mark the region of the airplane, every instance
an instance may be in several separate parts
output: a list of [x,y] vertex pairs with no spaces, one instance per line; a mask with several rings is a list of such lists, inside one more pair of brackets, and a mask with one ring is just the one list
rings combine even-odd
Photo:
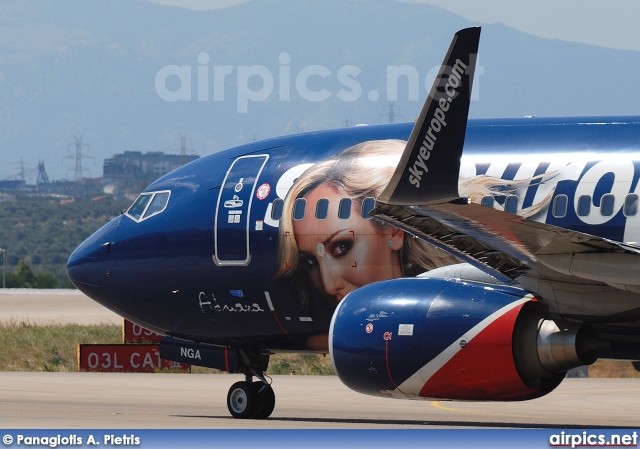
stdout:
[[198,159],[167,174],[148,186],[127,210],[94,233],[69,256],[68,277],[85,294],[129,320],[165,336],[160,346],[162,358],[244,374],[245,380],[232,384],[227,397],[228,410],[234,418],[266,419],[275,409],[275,396],[267,371],[270,355],[281,352],[329,353],[337,375],[350,389],[370,395],[411,399],[510,401],[538,398],[557,388],[568,370],[603,358],[629,360],[640,368],[640,212],[640,117],[523,118],[467,120],[481,28],[467,28],[456,33],[416,123],[364,126],[291,135],[253,142]]

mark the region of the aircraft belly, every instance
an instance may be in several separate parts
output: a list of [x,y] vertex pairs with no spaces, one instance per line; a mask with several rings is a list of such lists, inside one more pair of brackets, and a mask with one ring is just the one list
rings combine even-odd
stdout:
[[526,274],[517,278],[518,284],[524,289],[540,297],[540,301],[549,307],[550,313],[562,316],[568,316],[589,321],[605,321],[605,317],[610,320],[631,322],[640,318],[640,294],[622,290],[600,283],[591,283],[578,279],[572,282],[567,282],[547,280]]

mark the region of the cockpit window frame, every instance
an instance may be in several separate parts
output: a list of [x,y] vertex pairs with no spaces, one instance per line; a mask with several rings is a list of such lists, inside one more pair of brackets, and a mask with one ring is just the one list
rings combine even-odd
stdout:
[[[139,223],[153,217],[157,216],[165,211],[169,203],[171,197],[172,191],[170,190],[159,190],[161,191],[143,192],[141,193],[127,210],[125,213],[125,215],[134,221]],[[163,208],[149,215],[146,215],[149,208],[158,194],[169,194]],[[142,196],[151,196],[151,199],[147,203],[139,218],[137,218],[129,213],[129,212]]]

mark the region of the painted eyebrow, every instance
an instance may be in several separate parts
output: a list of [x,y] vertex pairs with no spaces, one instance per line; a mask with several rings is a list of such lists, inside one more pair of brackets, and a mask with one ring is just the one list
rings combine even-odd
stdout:
[[[337,236],[337,235],[346,231],[348,231],[348,228],[344,228],[337,231],[330,235],[324,240],[320,242],[324,245],[328,243]],[[313,253],[305,250],[301,250],[298,244],[298,252],[301,254],[309,255],[313,257],[317,257]]]
[[325,244],[329,243],[332,240],[339,234],[349,230],[346,228],[343,229],[339,230],[327,237],[322,243]]

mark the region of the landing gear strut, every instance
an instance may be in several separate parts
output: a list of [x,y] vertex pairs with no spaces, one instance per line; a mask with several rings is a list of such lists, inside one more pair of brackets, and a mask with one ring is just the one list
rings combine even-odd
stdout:
[[[271,386],[264,375],[268,365],[269,355],[258,352],[251,352],[243,350],[238,350],[240,361],[240,367],[244,372],[246,380],[234,383],[229,390],[227,397],[227,404],[229,411],[234,418],[243,419],[253,418],[254,419],[265,419],[269,417],[273,411],[275,406],[275,395]],[[257,377],[259,381],[252,381],[253,376]]]

